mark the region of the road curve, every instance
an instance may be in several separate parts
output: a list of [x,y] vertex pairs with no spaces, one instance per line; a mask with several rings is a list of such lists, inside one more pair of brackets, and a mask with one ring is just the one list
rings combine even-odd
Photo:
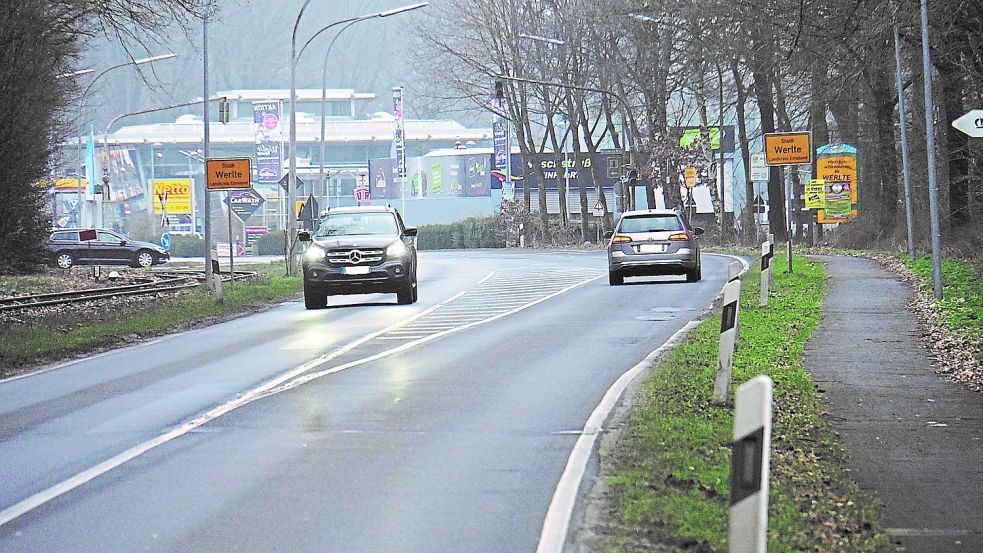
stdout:
[[710,305],[723,283],[729,258],[704,255],[704,281],[690,284],[674,277],[629,280],[626,286],[608,287],[603,252],[482,251],[426,253],[420,257],[420,304],[399,307],[391,295],[332,297],[329,310],[307,311],[296,301],[251,316],[0,383],[0,551],[535,551],[546,511],[580,429],[613,382]]

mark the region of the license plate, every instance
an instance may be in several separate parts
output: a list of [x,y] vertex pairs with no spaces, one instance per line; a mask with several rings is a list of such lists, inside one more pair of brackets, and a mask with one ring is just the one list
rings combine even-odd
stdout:
[[666,245],[662,244],[644,244],[639,246],[638,247],[638,253],[663,253],[666,249]]
[[340,271],[344,274],[355,275],[364,275],[370,273],[370,268],[367,266],[357,266],[355,267],[342,267]]

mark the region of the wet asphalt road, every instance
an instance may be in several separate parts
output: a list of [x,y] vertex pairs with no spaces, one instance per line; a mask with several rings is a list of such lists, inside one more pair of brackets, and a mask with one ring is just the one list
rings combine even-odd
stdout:
[[711,304],[726,277],[727,258],[704,255],[704,281],[691,285],[676,277],[629,279],[627,286],[609,287],[603,253],[484,251],[421,254],[419,304],[396,306],[394,294],[329,298],[329,310],[305,311],[301,302],[290,302],[258,314],[0,383],[0,551],[379,551],[534,551],[552,494],[583,423],[614,381]]

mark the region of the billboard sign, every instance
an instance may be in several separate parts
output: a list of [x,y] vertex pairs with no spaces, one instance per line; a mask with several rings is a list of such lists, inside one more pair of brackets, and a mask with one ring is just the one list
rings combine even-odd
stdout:
[[153,180],[154,213],[160,215],[164,213],[162,199],[166,197],[166,211],[168,215],[187,214],[192,214],[192,188],[191,179],[185,178],[168,178],[162,179],[158,178]]
[[819,158],[816,163],[817,173],[817,178],[826,181],[826,191],[828,195],[831,184],[845,183],[843,190],[848,190],[851,208],[844,213],[839,192],[835,192],[834,202],[838,202],[831,211],[830,207],[830,198],[827,194],[825,208],[818,212],[818,223],[843,223],[857,217],[859,211],[857,158],[856,150],[851,147],[842,147],[836,150],[836,153],[826,154],[826,151],[835,151],[824,147],[819,149]]

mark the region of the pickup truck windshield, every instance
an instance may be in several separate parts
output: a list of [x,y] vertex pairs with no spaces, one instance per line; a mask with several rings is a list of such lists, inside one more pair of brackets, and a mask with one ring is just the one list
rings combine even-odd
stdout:
[[399,233],[398,227],[394,216],[386,211],[378,213],[342,213],[330,215],[322,220],[317,232],[316,237],[325,237],[359,235],[395,235]]

